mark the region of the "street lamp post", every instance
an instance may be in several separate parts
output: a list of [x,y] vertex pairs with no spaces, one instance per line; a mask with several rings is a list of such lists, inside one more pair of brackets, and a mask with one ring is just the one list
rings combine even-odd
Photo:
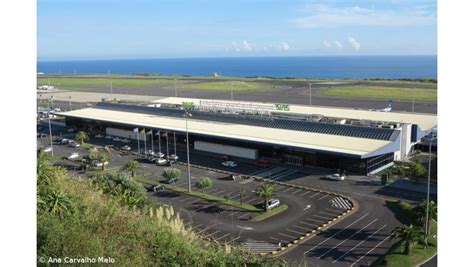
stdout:
[[49,132],[50,140],[51,152],[51,156],[54,156],[53,147],[52,135],[51,122],[51,116],[48,112],[48,116]]
[[425,224],[425,246],[428,244],[427,241],[429,233],[428,232],[429,211],[430,193],[430,186],[431,166],[431,156],[432,142],[433,138],[431,137],[429,141],[429,152],[428,171],[427,191],[427,197],[426,195],[427,200],[426,205]]
[[187,162],[188,180],[188,192],[191,192],[191,176],[190,163],[189,146],[189,141],[188,124],[188,116],[192,116],[192,114],[189,114],[188,111],[185,111],[186,132],[186,136],[187,152]]

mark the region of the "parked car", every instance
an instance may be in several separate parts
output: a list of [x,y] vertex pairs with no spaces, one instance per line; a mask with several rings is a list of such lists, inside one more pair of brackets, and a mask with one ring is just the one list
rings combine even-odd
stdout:
[[70,154],[67,158],[67,159],[71,160],[75,159],[79,157],[79,154],[76,152],[74,152]]
[[340,181],[342,181],[346,179],[346,176],[345,175],[341,175],[337,173],[335,174],[327,175],[325,178],[329,180]]
[[237,166],[237,163],[234,161],[226,161],[221,163],[223,164],[222,165],[226,167],[232,168]]
[[159,165],[165,165],[169,162],[165,159],[163,158],[156,158],[156,161],[155,162]]
[[267,160],[257,160],[256,163],[257,166],[265,168],[269,167],[270,164],[269,163]]
[[97,134],[93,137],[98,138],[102,138],[105,136],[101,134]]
[[164,185],[160,184],[157,184],[152,187],[153,192],[160,191],[158,190],[163,190],[165,189]]
[[45,138],[49,136],[45,133],[41,133],[40,136],[40,138]]
[[178,178],[173,178],[171,179],[170,179],[166,182],[169,184],[175,184],[178,180]]
[[156,154],[155,155],[160,158],[162,158],[166,155],[164,153],[160,152],[156,152]]
[[95,167],[102,167],[103,165],[107,166],[108,165],[108,161],[106,161],[103,163],[97,160],[95,160],[91,162],[91,165]]
[[75,129],[73,128],[69,128],[67,131],[70,133],[74,133],[75,131]]
[[74,147],[80,147],[80,144],[74,141],[72,142],[71,143],[70,141],[69,146]]
[[122,139],[118,137],[115,137],[111,140],[116,141],[122,141]]
[[61,143],[64,144],[69,144],[69,142],[70,140],[65,138],[61,140]]
[[113,137],[109,135],[107,135],[106,134],[105,139],[113,139]]
[[47,153],[52,151],[52,147],[50,146],[46,146],[42,151],[46,153]]
[[275,198],[272,198],[268,200],[268,209],[272,209],[279,206],[280,205],[280,201],[279,200]]
[[122,145],[121,149],[126,151],[130,151],[131,149],[131,147],[127,145],[123,146]]
[[130,143],[130,140],[126,138],[123,138],[122,137],[121,142],[126,143]]
[[177,161],[178,160],[178,156],[174,154],[173,154],[169,156],[168,155],[168,160],[173,161]]
[[153,156],[149,155],[150,156],[146,156],[145,159],[150,162],[153,163],[157,161],[159,159]]
[[237,174],[230,174],[229,177],[229,179],[234,180],[234,181],[241,178],[241,176]]
[[157,154],[152,150],[147,150],[146,152],[145,150],[145,155],[149,155],[154,156]]

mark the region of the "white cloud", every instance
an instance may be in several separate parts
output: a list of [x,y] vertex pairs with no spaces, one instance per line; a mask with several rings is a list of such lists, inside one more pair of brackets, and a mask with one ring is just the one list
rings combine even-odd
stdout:
[[331,48],[332,46],[330,42],[326,40],[323,42],[323,45],[327,48]]
[[283,42],[282,41],[281,46],[284,51],[288,51],[290,48],[291,47],[287,44],[289,43]]
[[333,41],[334,46],[339,49],[343,48],[342,47],[342,46],[341,42],[337,41]]
[[358,51],[360,48],[360,44],[354,37],[350,37],[349,35],[348,40],[348,41],[354,50]]
[[243,48],[244,50],[248,51],[252,51],[252,47],[250,43],[245,40],[242,42]]
[[235,52],[240,52],[241,49],[240,48],[237,44],[236,42],[232,42],[232,45]]
[[362,8],[358,6],[344,7],[331,7],[327,5],[315,4],[309,4],[303,10],[305,15],[293,20],[296,25],[305,28],[326,28],[348,26],[409,26],[432,25],[436,25],[437,19],[436,8],[428,6],[418,6],[407,8],[392,10],[377,10],[373,8]]

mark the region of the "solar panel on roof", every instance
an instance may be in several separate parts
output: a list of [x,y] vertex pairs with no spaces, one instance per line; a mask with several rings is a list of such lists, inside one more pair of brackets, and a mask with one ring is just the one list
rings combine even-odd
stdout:
[[[214,113],[199,111],[193,111],[192,119],[199,120],[248,125],[262,127],[300,131],[354,137],[381,140],[390,140],[394,131],[393,129],[379,128],[374,128],[356,125],[338,124],[334,124],[322,122],[315,122],[257,116],[245,116],[232,114]],[[100,102],[95,108],[99,108],[119,111],[123,111],[173,117],[184,117],[185,110],[166,108],[160,108],[116,103]]]

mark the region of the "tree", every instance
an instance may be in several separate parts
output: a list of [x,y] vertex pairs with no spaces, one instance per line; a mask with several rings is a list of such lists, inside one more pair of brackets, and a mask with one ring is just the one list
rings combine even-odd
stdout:
[[139,167],[139,163],[135,160],[132,160],[128,162],[125,167],[126,169],[127,170],[131,172],[131,175],[134,179],[136,171]]
[[[423,227],[425,223],[426,217],[426,210],[427,202],[428,201],[424,200],[417,203],[417,204],[413,209],[412,211],[413,217],[417,226]],[[436,203],[432,200],[429,202],[428,209],[428,235],[431,231],[431,221],[434,220],[436,221],[437,217],[437,207]]]
[[398,227],[394,229],[393,233],[392,231],[391,239],[396,238],[400,239],[404,248],[404,254],[407,255],[411,255],[413,246],[418,242],[423,240],[423,238],[424,234],[422,229],[418,226],[414,226],[411,224],[409,225],[403,225]]
[[127,173],[121,172],[116,173],[112,173],[100,175],[93,179],[93,184],[99,189],[105,193],[109,194],[115,197],[124,203],[130,206],[142,206],[147,203],[147,199],[146,192],[143,186],[138,182],[131,177]]
[[201,189],[203,194],[205,189],[208,188],[212,187],[213,183],[211,179],[207,177],[205,177],[196,182],[196,187],[199,189]]
[[88,139],[89,138],[86,132],[82,131],[79,131],[76,135],[75,139],[82,145],[84,141]]
[[416,161],[409,164],[409,166],[408,175],[414,178],[415,178],[415,182],[418,183],[420,178],[422,178],[426,177],[427,173],[427,169],[417,160]]
[[162,175],[165,178],[169,181],[172,179],[179,177],[181,175],[181,171],[179,169],[173,168],[165,168]]
[[102,170],[105,170],[106,161],[107,163],[109,159],[108,158],[106,155],[101,153],[101,155],[100,153],[97,157],[97,159],[101,164],[102,162]]
[[268,211],[268,201],[274,194],[273,188],[271,185],[267,184],[263,184],[258,188],[257,189],[255,192],[256,195],[264,199],[265,209],[265,211]]

